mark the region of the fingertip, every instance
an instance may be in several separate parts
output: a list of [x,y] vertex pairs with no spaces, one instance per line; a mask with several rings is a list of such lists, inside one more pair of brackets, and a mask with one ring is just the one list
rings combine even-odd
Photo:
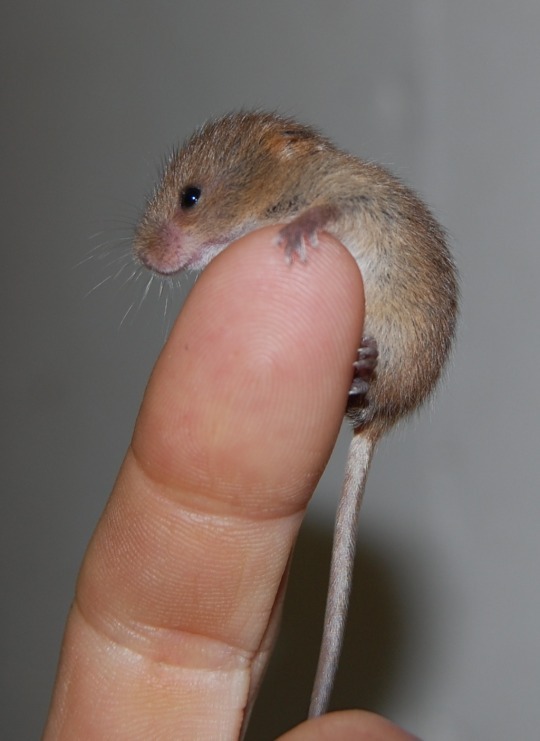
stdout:
[[333,741],[338,738],[342,741],[420,741],[419,739],[380,715],[362,710],[348,710],[330,713],[308,720],[280,737],[277,741]]
[[215,258],[201,275],[187,301],[155,369],[134,439],[134,447],[159,479],[189,487],[195,476],[201,485],[201,465],[210,446],[223,480],[227,480],[228,462],[234,461],[237,485],[242,474],[240,457],[249,463],[248,477],[267,481],[286,495],[310,469],[318,478],[331,451],[343,417],[356,349],[362,332],[363,312],[363,283],[355,260],[339,242],[325,233],[317,249],[310,250],[308,262],[288,265],[276,239],[278,230],[273,227],[256,231],[239,240]]

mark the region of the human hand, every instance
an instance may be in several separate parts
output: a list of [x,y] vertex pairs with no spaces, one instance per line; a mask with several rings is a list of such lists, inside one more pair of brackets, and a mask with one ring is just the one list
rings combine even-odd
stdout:
[[[306,264],[288,266],[274,243],[275,227],[250,234],[220,254],[203,273],[186,302],[150,379],[132,440],[111,497],[86,553],[67,626],[45,740],[101,739],[237,739],[253,700],[276,632],[289,558],[304,511],[332,450],[341,423],[363,319],[363,283],[353,258],[334,240],[325,236]],[[329,738],[401,741],[412,738],[383,719],[360,711],[335,713],[307,722],[282,737],[286,741]]]

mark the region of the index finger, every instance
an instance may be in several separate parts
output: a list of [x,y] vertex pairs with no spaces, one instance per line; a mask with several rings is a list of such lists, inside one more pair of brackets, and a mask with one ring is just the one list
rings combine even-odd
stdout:
[[275,228],[248,235],[216,258],[198,280],[153,371],[132,441],[112,495],[87,552],[67,628],[57,686],[48,729],[53,738],[236,738],[255,676],[259,672],[262,644],[303,512],[331,453],[341,422],[363,318],[362,280],[352,257],[335,241],[325,236],[306,264],[287,265],[275,243]]

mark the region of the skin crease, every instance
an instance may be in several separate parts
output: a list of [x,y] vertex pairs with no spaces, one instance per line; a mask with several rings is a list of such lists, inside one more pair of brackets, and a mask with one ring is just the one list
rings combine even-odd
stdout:
[[[149,738],[211,740],[237,738],[270,646],[268,624],[277,613],[275,603],[302,516],[338,435],[362,318],[362,281],[353,259],[336,241],[326,236],[307,264],[290,269],[275,245],[276,228],[248,235],[220,255],[200,277],[182,311],[150,379],[132,441],[111,496],[85,556],[65,634],[56,684],[44,739],[124,739],[145,741]],[[305,723],[282,738],[295,741],[333,738],[397,741],[413,738],[381,718],[363,712],[334,713]]]

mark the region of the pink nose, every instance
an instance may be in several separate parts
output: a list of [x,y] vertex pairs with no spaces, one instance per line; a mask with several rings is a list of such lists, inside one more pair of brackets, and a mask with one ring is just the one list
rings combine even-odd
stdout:
[[165,275],[171,275],[183,269],[188,261],[183,247],[182,230],[173,223],[168,223],[154,229],[141,231],[136,237],[135,244],[135,254],[144,266],[158,273]]

